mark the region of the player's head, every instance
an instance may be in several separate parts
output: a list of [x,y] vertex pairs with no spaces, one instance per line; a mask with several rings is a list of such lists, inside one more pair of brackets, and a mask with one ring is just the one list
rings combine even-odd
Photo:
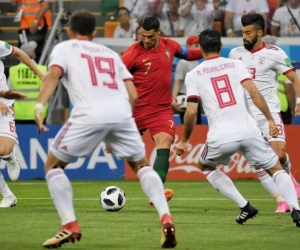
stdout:
[[119,20],[121,24],[125,24],[129,23],[130,19],[130,11],[125,7],[119,7],[116,13],[116,16],[118,20]]
[[191,49],[195,49],[200,47],[199,41],[199,37],[195,35],[191,35],[191,37],[190,35],[186,41],[186,44],[187,48]]
[[141,31],[142,41],[145,48],[149,49],[153,48],[157,46],[159,42],[159,37],[161,33],[160,24],[158,18],[157,18],[154,16],[146,16],[143,20],[141,24],[140,33]]
[[87,39],[91,40],[95,37],[96,33],[95,26],[96,28],[96,20],[94,16],[90,13],[87,11],[83,10],[81,11],[75,12],[72,16],[70,20],[70,27],[68,30],[68,34],[71,39]]
[[265,21],[263,16],[259,14],[254,13],[250,13],[242,16],[241,20],[242,24],[242,28],[244,47],[248,50],[250,50],[254,48],[255,45],[259,40],[260,42],[263,35],[265,26]]
[[209,54],[219,54],[222,47],[221,38],[221,36],[219,32],[215,30],[211,29],[206,29],[200,33],[199,36],[200,49],[204,57],[208,55]]

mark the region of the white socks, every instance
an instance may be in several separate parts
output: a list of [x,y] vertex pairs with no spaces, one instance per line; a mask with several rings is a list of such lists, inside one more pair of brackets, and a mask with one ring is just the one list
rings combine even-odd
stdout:
[[72,200],[73,198],[73,193],[71,184],[69,180],[65,174],[64,170],[57,168],[58,169],[53,169],[49,171],[46,175],[47,184],[52,198],[57,211],[61,219],[62,225],[64,225],[77,220],[76,219]]
[[240,208],[242,208],[246,206],[247,202],[244,198],[239,192],[234,185],[232,181],[228,176],[218,169],[214,170],[208,171],[203,171],[203,173],[206,177],[209,182],[210,182],[215,189],[228,198],[232,200],[237,203]]
[[286,152],[286,157],[287,159],[285,163],[283,164],[282,165],[283,170],[285,170],[290,176],[291,167],[290,158],[289,160],[289,156]]
[[259,170],[255,170],[257,176],[263,186],[267,191],[276,201],[277,202],[282,201],[284,200],[282,196],[281,196],[277,186],[275,183],[273,178],[263,169],[257,169]]
[[1,172],[0,173],[0,192],[4,198],[10,196],[14,196],[14,195],[11,191],[7,185]]
[[137,173],[137,175],[140,180],[141,185],[143,190],[148,197],[152,202],[157,210],[159,214],[159,215],[161,219],[164,214],[166,214],[170,215],[169,207],[168,205],[165,197],[163,184],[158,174],[154,171],[152,167],[146,166],[147,167],[142,167]]
[[283,170],[279,170],[281,171],[277,171],[273,176],[274,181],[278,187],[280,193],[289,206],[291,211],[292,211],[294,207],[295,209],[299,210],[299,205],[296,192],[292,181],[290,176]]

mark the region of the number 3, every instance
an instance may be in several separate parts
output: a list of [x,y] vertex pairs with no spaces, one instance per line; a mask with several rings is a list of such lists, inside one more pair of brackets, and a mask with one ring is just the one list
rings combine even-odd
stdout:
[[251,78],[254,79],[256,78],[256,68],[249,68],[250,74],[251,74]]
[[[115,79],[115,75],[114,60],[113,58],[106,58],[98,57],[92,58],[91,56],[84,54],[82,54],[81,57],[87,59],[88,64],[90,72],[92,83],[93,86],[98,86],[98,82],[95,70],[95,68],[97,69],[99,73],[105,73],[109,74],[112,80],[112,82],[111,83],[103,82],[103,85],[108,87],[112,89],[118,89],[118,85]],[[102,67],[102,63],[107,63],[109,67],[108,68],[104,68]]]

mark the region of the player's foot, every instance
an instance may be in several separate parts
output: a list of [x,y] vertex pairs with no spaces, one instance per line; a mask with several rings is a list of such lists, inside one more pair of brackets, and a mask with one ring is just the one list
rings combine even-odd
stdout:
[[299,201],[300,198],[300,186],[296,179],[291,175],[291,178],[295,188],[297,195]]
[[164,248],[176,248],[174,247],[178,244],[177,243],[175,235],[175,228],[172,217],[170,215],[166,214],[165,213],[162,217],[161,221],[162,229],[161,247]]
[[18,160],[14,159],[13,159],[9,161],[7,161],[7,168],[8,174],[11,180],[14,181],[18,179],[20,174],[20,166]]
[[283,213],[290,212],[290,210],[289,206],[286,202],[282,200],[283,201],[279,201],[278,204],[277,210],[274,212],[279,213]]
[[292,214],[291,212],[291,216],[295,225],[297,226],[295,227],[300,227],[300,212],[299,210],[293,209]]
[[239,216],[236,217],[236,221],[238,224],[242,224],[248,220],[249,219],[254,217],[258,214],[258,210],[255,207],[251,206],[249,202],[248,202],[246,206],[242,208],[241,207],[241,212]]
[[9,196],[8,196],[4,198],[3,198],[0,204],[0,208],[6,208],[13,207],[17,205],[17,198],[13,195]]
[[74,243],[76,239],[78,241],[79,241],[81,237],[81,231],[77,222],[78,221],[74,221],[63,226],[62,227],[59,231],[54,237],[47,240],[43,243],[43,247],[51,249],[60,247],[62,244],[70,242]]
[[[173,196],[173,190],[171,189],[166,189],[164,190],[165,196],[167,201],[171,200]],[[149,203],[151,206],[155,206],[154,205],[150,199]]]

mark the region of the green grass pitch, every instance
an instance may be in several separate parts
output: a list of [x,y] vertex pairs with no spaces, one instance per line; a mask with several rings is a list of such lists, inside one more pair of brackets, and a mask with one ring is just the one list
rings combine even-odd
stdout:
[[[275,214],[276,204],[263,188],[259,182],[253,181],[237,181],[236,186],[251,203],[259,209],[259,215],[254,219],[249,221],[243,225],[236,224],[235,217],[239,214],[239,210],[234,203],[226,199],[215,190],[206,182],[167,182],[165,186],[174,190],[174,197],[169,203],[176,227],[178,244],[176,249],[189,250],[283,250],[300,250],[300,228],[296,228],[293,224],[289,213],[285,214]],[[72,183],[74,192],[74,203],[77,217],[82,229],[82,238],[79,243],[62,245],[62,249],[87,250],[101,249],[126,250],[160,249],[160,242],[161,230],[156,210],[148,205],[148,201],[142,191],[138,182],[124,181],[77,181]],[[48,192],[47,186],[44,181],[19,181],[7,183],[18,198],[18,207],[0,210],[0,250],[29,250],[42,249],[42,243],[47,239],[55,235],[60,226],[60,221]],[[99,196],[104,188],[111,185],[116,185],[125,191],[127,199],[124,209],[119,212],[111,213],[104,211],[100,205]]]

